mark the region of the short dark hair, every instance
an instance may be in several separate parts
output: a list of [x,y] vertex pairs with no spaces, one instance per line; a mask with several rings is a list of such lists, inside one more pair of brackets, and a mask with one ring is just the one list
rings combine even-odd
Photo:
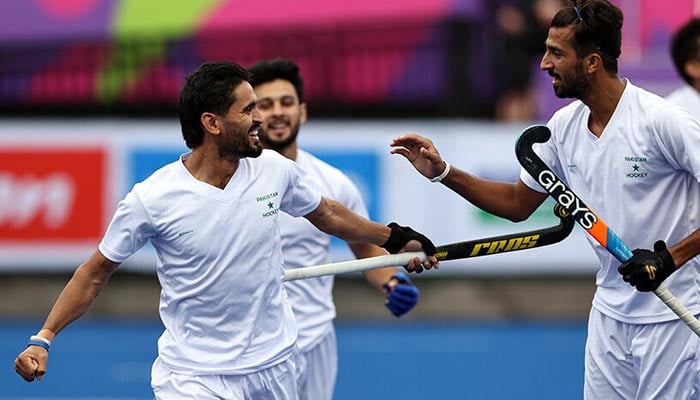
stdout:
[[291,83],[294,87],[300,103],[304,101],[304,84],[297,64],[290,60],[282,58],[278,58],[271,60],[267,60],[261,61],[255,64],[248,69],[251,74],[251,83],[253,87],[278,79],[282,79]]
[[551,22],[550,27],[560,28],[573,26],[574,32],[574,39],[572,45],[578,57],[581,58],[593,52],[598,52],[601,56],[605,70],[617,75],[618,69],[618,59],[621,53],[623,14],[619,8],[606,0],[572,0],[570,6],[563,8],[556,13]]
[[696,59],[700,59],[700,18],[692,18],[678,29],[673,36],[670,49],[672,58],[677,71],[686,83],[692,84],[692,77],[685,72],[685,64],[689,61]]
[[241,66],[231,62],[220,61],[203,64],[196,70],[187,76],[181,89],[177,106],[177,114],[180,121],[183,137],[188,148],[192,149],[202,145],[204,134],[200,119],[203,112],[209,112],[219,115],[224,115],[235,101],[234,91],[241,83],[250,81],[250,74]]

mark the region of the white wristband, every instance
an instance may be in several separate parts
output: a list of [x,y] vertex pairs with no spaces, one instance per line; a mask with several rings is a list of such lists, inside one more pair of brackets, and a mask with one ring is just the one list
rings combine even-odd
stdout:
[[31,337],[30,335],[30,340],[34,340],[43,342],[44,343],[48,346],[49,346],[53,343],[51,341],[47,339],[42,336],[38,335],[32,335]]
[[440,182],[449,174],[451,167],[449,163],[447,161],[443,160],[444,165],[445,163],[445,168],[441,174],[435,177],[430,179],[430,182]]

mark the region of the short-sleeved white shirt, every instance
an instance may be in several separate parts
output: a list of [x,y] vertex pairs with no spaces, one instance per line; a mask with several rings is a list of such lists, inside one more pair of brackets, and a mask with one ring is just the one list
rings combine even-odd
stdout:
[[685,85],[675,90],[666,97],[667,100],[673,104],[685,108],[696,120],[700,121],[700,92],[688,85]]
[[160,169],[144,181],[135,185],[120,204],[98,249],[111,261],[122,262],[150,240],[157,253],[157,274],[162,288],[159,309],[165,329],[158,342],[159,356],[169,369],[178,373],[194,375],[238,375],[259,371],[287,359],[294,348],[297,336],[297,327],[281,281],[283,263],[278,222],[281,211],[297,216],[305,215],[317,208],[321,199],[317,184],[295,164],[275,152],[266,150],[257,158],[241,158],[238,169],[223,190],[195,179],[182,163],[190,154],[183,155],[181,159]]
[[[334,280],[333,276],[322,277],[286,282],[285,284],[297,321],[299,332],[298,346],[302,352],[306,352],[317,344],[324,336],[336,315],[332,294]],[[331,262],[329,252],[331,237],[317,229],[304,218],[295,218],[286,214],[280,214],[280,223],[285,268],[298,268],[325,264]],[[303,150],[298,150],[296,163],[320,184],[322,195],[340,202],[357,214],[366,217],[368,214],[361,195],[354,183],[341,171]]]
[[[547,124],[553,135],[547,143],[534,145],[535,151],[552,169],[622,240],[630,249],[651,248],[656,240],[664,239],[670,247],[700,227],[700,126],[686,111],[671,104],[667,101],[626,81],[626,87],[613,115],[599,139],[588,130],[589,108],[580,101],[576,101],[556,112]],[[665,321],[678,318],[652,293],[639,292],[624,281],[617,271],[620,262],[593,239],[587,237],[602,264],[596,278],[597,288],[593,302],[594,307],[612,318],[629,323],[647,323]],[[696,256],[663,283],[694,314],[700,313],[700,258]],[[545,191],[523,168],[520,176],[524,183],[534,190]]]

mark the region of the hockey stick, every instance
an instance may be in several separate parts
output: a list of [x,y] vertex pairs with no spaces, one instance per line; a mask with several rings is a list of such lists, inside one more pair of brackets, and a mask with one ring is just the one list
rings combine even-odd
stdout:
[[[439,261],[462,259],[522,250],[550,245],[562,241],[572,232],[575,222],[562,206],[556,205],[553,212],[560,218],[560,224],[551,227],[519,233],[509,234],[481,239],[460,242],[439,246],[435,255]],[[418,257],[422,260],[427,259],[425,252],[409,252],[341,262],[309,267],[285,270],[283,281],[290,281],[328,275],[342,274],[392,266],[406,265],[411,259]]]
[[[551,135],[549,128],[543,125],[535,125],[525,129],[521,134],[516,143],[516,157],[524,169],[560,204],[565,207],[577,223],[581,226],[601,245],[621,262],[625,262],[634,254],[613,231],[556,175],[532,149],[533,143],[545,143],[550,139]],[[700,322],[668,290],[663,284],[653,291],[681,320],[685,322],[696,335],[700,336]]]

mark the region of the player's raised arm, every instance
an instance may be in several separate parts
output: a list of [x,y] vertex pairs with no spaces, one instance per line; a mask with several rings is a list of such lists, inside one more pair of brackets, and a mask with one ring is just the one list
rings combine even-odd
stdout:
[[431,140],[415,133],[395,137],[390,143],[391,147],[390,153],[401,155],[409,161],[419,173],[434,182],[440,182],[471,203],[487,212],[516,222],[525,220],[540,206],[547,196],[529,188],[519,180],[515,182],[502,182],[483,179],[477,177],[451,165],[441,157],[440,153]]

